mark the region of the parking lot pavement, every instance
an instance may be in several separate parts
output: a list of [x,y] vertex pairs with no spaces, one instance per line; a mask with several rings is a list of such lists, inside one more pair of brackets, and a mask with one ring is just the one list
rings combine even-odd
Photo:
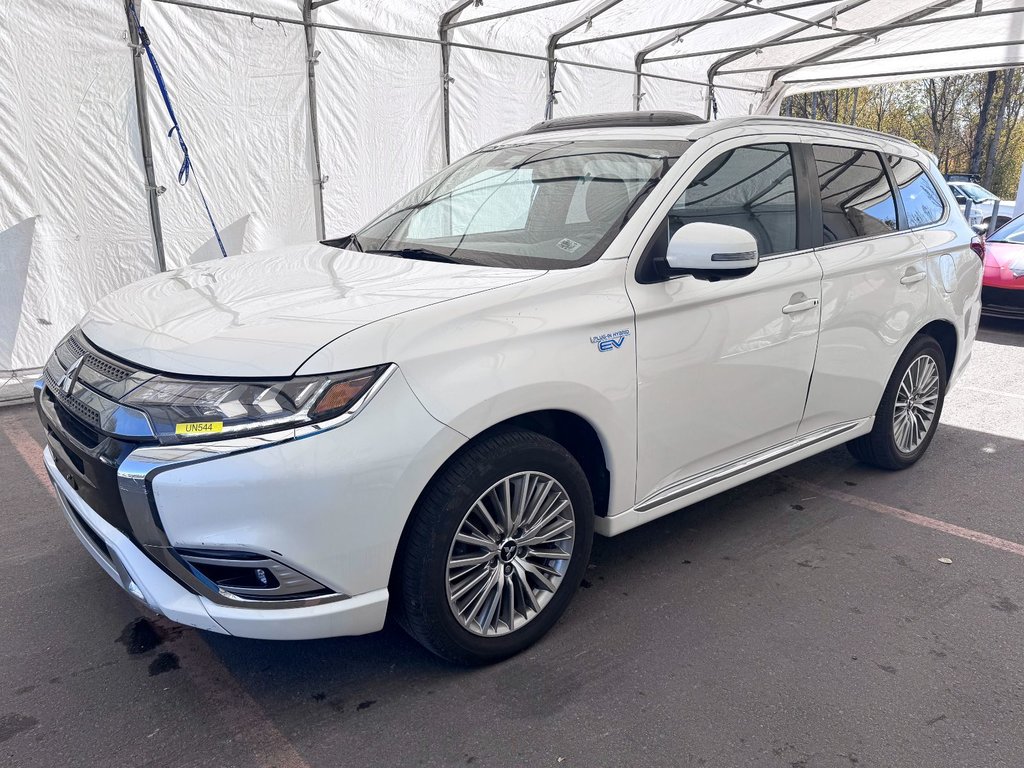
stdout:
[[969,372],[947,402],[942,426],[925,459],[909,471],[888,474],[859,465],[842,449],[834,450],[613,539],[598,539],[585,583],[565,619],[537,647],[501,665],[471,671],[451,667],[431,657],[395,628],[363,638],[281,643],[240,640],[179,628],[140,609],[93,563],[63,522],[41,474],[40,433],[31,407],[0,409],[0,764],[16,766],[430,766],[930,766],[1020,766],[1024,760],[1024,650],[1024,324],[985,322]]

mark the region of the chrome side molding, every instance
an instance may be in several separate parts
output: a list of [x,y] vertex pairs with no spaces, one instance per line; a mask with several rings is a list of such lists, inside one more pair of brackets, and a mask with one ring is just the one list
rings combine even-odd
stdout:
[[833,438],[857,428],[864,420],[855,420],[826,427],[763,450],[682,479],[654,492],[639,502],[634,509],[638,512],[646,512],[689,495],[753,469],[820,442]]

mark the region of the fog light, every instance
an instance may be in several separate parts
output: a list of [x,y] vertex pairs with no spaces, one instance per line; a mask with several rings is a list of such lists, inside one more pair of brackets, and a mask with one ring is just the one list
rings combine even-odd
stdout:
[[331,592],[326,587],[292,568],[264,555],[242,551],[187,549],[176,549],[177,554],[195,576],[222,592],[249,599],[292,599],[325,594]]

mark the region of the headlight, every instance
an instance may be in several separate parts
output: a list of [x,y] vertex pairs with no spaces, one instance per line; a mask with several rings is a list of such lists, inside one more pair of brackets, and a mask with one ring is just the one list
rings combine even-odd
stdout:
[[122,399],[123,403],[142,410],[148,415],[156,433],[162,442],[180,442],[215,437],[261,432],[321,421],[341,415],[354,406],[389,366],[385,365],[331,375],[294,378],[286,381],[260,382],[203,381],[157,376],[139,386]]

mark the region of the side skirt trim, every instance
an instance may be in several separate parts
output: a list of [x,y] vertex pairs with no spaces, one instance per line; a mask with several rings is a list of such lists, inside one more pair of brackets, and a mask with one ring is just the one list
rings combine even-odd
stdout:
[[780,459],[788,455],[854,430],[863,424],[863,419],[841,423],[823,428],[719,466],[677,481],[651,494],[636,505],[635,512],[643,513],[672,502],[744,473]]

